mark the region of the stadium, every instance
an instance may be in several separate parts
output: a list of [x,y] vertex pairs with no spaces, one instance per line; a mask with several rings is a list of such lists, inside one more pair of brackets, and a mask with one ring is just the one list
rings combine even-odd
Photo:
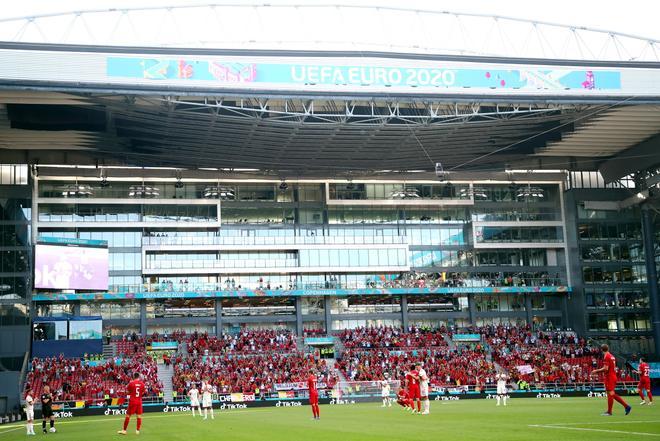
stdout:
[[[137,430],[146,439],[205,439],[211,436],[241,439],[502,439],[646,439],[660,436],[659,410],[651,404],[660,374],[660,41],[613,30],[496,15],[381,5],[241,2],[212,4],[88,9],[0,19],[0,440],[22,440],[31,429],[68,440],[111,439]],[[393,41],[381,37],[387,29],[408,29]]]

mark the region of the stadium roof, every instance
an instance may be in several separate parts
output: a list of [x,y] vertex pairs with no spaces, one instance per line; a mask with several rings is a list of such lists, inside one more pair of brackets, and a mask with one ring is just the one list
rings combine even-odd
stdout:
[[301,1],[261,2],[231,0],[227,2],[103,8],[95,8],[0,19],[0,41],[8,42],[185,48],[255,49],[392,52],[397,53],[490,56],[550,59],[628,61],[660,61],[660,41],[644,36],[584,26],[579,23],[570,25],[491,14],[434,9],[432,4],[427,9],[387,5]]
[[[505,169],[602,170],[610,181],[641,167],[660,166],[660,90],[641,96],[658,85],[638,72],[660,73],[658,41],[606,31],[486,15],[345,5],[263,5],[225,4],[159,8],[83,11],[0,21],[0,37],[11,41],[0,44],[4,56],[31,53],[46,66],[72,65],[76,76],[59,82],[64,75],[18,57],[21,69],[0,66],[0,148],[3,162],[56,164],[158,166],[178,168],[211,168],[241,170],[282,177],[342,177],[375,176],[397,172],[417,176],[434,176],[439,164],[443,172],[500,171]],[[395,66],[407,62],[482,66],[488,63],[510,69],[533,64],[565,76],[568,68],[620,69],[621,93],[572,91],[551,73],[532,80],[557,82],[549,88],[545,83],[532,91],[466,88],[452,92],[407,88],[403,93],[384,88],[352,93],[336,84],[325,90],[306,82],[305,87],[257,90],[240,83],[230,89],[178,86],[185,83],[139,80],[106,84],[94,69],[77,60],[86,54],[121,54],[130,57],[239,57],[259,59],[308,59],[367,63],[382,59]],[[275,25],[282,14],[297,14],[303,23],[310,14],[328,16],[311,35]],[[380,30],[404,23],[410,30],[394,45],[383,46],[369,27],[377,22]],[[146,23],[155,14],[162,14],[160,23],[167,32],[149,33]],[[43,75],[47,82],[19,76],[28,71]],[[467,37],[463,40],[442,38],[445,30]],[[202,34],[206,29],[224,29],[210,40]],[[260,25],[244,32],[247,17]],[[477,26],[490,32],[470,33]],[[491,46],[495,35],[502,41]],[[349,35],[343,29],[356,30]]]

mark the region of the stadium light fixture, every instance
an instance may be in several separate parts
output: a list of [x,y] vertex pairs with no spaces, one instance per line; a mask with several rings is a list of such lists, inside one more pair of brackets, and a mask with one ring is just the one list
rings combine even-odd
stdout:
[[215,186],[208,186],[204,188],[202,193],[203,197],[209,199],[213,199],[218,198],[222,200],[235,200],[235,190],[229,187]]
[[476,200],[484,200],[488,199],[487,189],[485,187],[477,186],[473,186],[466,188],[461,188],[459,192],[461,198],[473,198]]
[[282,191],[286,191],[288,189],[288,185],[285,180],[282,180],[280,184],[279,185],[279,190]]
[[390,194],[390,199],[416,199],[420,198],[418,189],[414,188],[407,188],[403,187],[405,188],[393,190]]
[[158,187],[147,186],[143,185],[134,185],[129,187],[129,197],[140,198],[156,198],[160,196],[160,191]]
[[531,186],[531,184],[526,185],[528,186],[521,187],[517,189],[516,196],[519,199],[529,200],[532,199],[541,199],[545,198],[545,191],[541,188],[537,186]]
[[82,184],[69,184],[62,187],[61,193],[63,197],[84,197],[93,195],[93,190],[90,185]]
[[446,180],[445,173],[442,165],[441,162],[437,162],[436,164],[435,162],[435,174],[438,179],[442,182]]

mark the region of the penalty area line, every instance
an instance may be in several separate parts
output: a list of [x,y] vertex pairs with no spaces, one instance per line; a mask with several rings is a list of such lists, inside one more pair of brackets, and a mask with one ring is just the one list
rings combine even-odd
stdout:
[[631,431],[614,430],[604,429],[588,428],[572,427],[552,425],[529,425],[527,426],[533,428],[556,429],[561,430],[584,431],[590,432],[613,433],[629,435],[635,435],[655,437],[660,437],[660,433],[635,432]]
[[628,420],[624,421],[620,421],[598,422],[571,422],[551,424],[545,424],[548,426],[561,426],[582,425],[599,425],[630,424],[649,423],[653,424],[656,423],[660,423],[660,420]]

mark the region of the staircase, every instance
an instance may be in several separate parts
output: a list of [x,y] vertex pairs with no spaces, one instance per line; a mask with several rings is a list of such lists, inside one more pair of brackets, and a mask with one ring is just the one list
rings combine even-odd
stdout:
[[157,364],[158,372],[158,378],[163,386],[163,393],[165,402],[172,402],[173,398],[172,395],[173,387],[172,383],[173,373],[173,365],[167,366],[164,364]]
[[114,358],[116,355],[116,346],[113,344],[103,344],[103,357],[106,359]]
[[343,354],[345,350],[345,347],[343,343],[339,337],[335,336],[334,337],[335,357],[336,358],[340,358]]
[[340,370],[336,368],[335,363],[336,365],[336,360],[334,359],[326,359],[326,361],[327,365],[331,372],[334,372],[338,377],[340,382],[344,382],[344,383],[348,381],[341,371]]
[[454,350],[456,347],[456,345],[454,341],[450,338],[448,334],[443,334],[443,337],[448,346],[451,350]]

